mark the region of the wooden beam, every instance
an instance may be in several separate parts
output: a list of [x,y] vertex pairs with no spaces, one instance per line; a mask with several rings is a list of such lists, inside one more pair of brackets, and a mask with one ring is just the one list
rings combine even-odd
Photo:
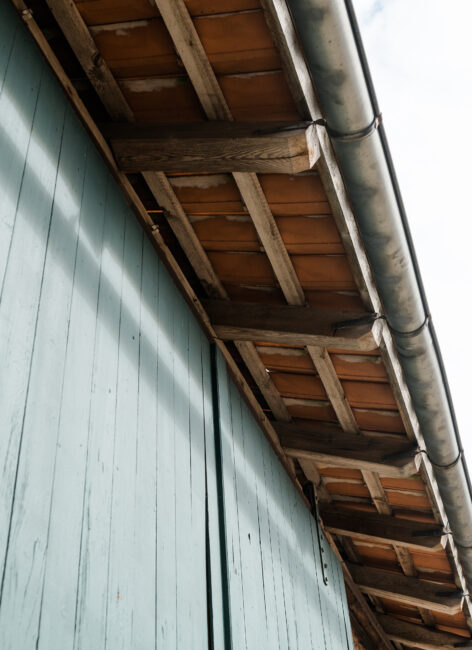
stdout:
[[443,531],[442,527],[435,524],[420,522],[373,513],[348,510],[330,505],[329,507],[321,506],[320,512],[324,525],[329,531],[359,539],[381,543],[397,544],[403,546],[431,551],[444,548],[447,536]]
[[70,0],[46,0],[48,6],[64,34],[88,77],[109,114],[115,120],[134,121],[134,116],[121,91],[117,82],[96,45],[74,2]]
[[219,337],[225,340],[261,341],[299,345],[312,345],[364,351],[376,349],[378,336],[381,326],[379,321],[365,322],[336,330],[336,324],[342,322],[347,317],[359,318],[359,314],[349,314],[327,310],[316,310],[305,307],[265,305],[267,304],[229,302],[214,300],[205,300],[204,304]]
[[404,644],[410,647],[419,648],[426,650],[452,650],[458,647],[456,644],[464,644],[468,639],[461,636],[428,628],[401,620],[387,615],[379,615],[378,618],[386,634],[390,639]]
[[[158,8],[195,89],[207,117],[211,120],[233,120],[232,116],[208,58],[197,33],[191,17],[183,0],[153,0]],[[305,303],[304,293],[266,198],[256,174],[250,173],[234,172],[233,176],[245,204],[252,219],[260,240],[268,257],[285,298],[289,304],[301,305]]]
[[319,159],[319,148],[313,125],[279,123],[242,123],[213,121],[189,124],[139,125],[122,124],[108,125],[102,130],[110,142],[119,167],[126,172],[158,171],[173,172],[246,172],[294,174],[312,169]]
[[411,443],[379,438],[375,438],[359,434],[323,431],[316,427],[302,427],[295,424],[275,423],[274,425],[282,445],[289,456],[303,458],[328,465],[353,469],[362,469],[379,472],[382,476],[401,477],[407,477],[416,472],[420,459],[416,456],[412,456],[416,448]]
[[307,346],[307,349],[335,412],[343,431],[353,433],[358,432],[359,428],[351,408],[346,397],[342,386],[332,362],[327,348],[320,348],[312,346]]
[[[441,585],[375,568],[356,565],[348,562],[348,568],[354,580],[362,592],[384,598],[388,598],[412,606],[429,609],[451,615],[461,611],[463,599],[457,592]],[[440,594],[450,592],[450,595],[446,596]]]
[[253,344],[244,342],[236,342],[236,346],[240,354],[247,366],[256,383],[261,391],[275,418],[280,421],[289,422],[291,417],[283,400],[275,386],[260,357]]

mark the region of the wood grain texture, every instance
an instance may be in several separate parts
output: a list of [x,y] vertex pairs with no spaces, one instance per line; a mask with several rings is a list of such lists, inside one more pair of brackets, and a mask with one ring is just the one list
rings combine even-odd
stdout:
[[[378,472],[384,476],[407,477],[416,472],[419,462],[414,453],[415,448],[408,442],[384,440],[363,435],[324,431],[314,423],[313,427],[301,426],[295,424],[275,423],[274,426],[287,453],[291,456],[309,459],[328,465]],[[397,454],[401,455],[395,458]]]
[[314,310],[306,307],[284,306],[274,306],[262,304],[229,302],[214,300],[205,300],[203,303],[213,324],[215,331],[223,340],[262,341],[298,345],[319,346],[353,350],[371,350],[377,348],[377,334],[379,325],[376,321],[336,330],[336,323],[346,319],[349,313]]
[[203,122],[194,124],[138,125],[119,125],[107,126],[104,131],[109,140],[119,167],[126,172],[158,171],[169,172],[213,172],[217,173],[232,172],[283,173],[294,174],[311,169],[318,160],[317,140],[313,137],[314,127],[299,125],[266,123]]
[[[358,566],[349,563],[348,568],[353,578],[364,593],[373,594],[380,597],[394,600],[417,607],[423,607],[446,613],[452,614],[461,611],[463,598],[455,590],[447,589],[435,583],[428,582],[375,568]],[[446,593],[450,592],[449,596],[440,595],[442,591]]]
[[378,514],[363,512],[361,517],[354,512],[344,510],[340,507],[321,507],[322,520],[328,531],[368,541],[393,543],[413,549],[438,550],[444,548],[446,536],[440,527],[436,524],[426,523]]
[[452,650],[458,646],[456,644],[467,641],[461,636],[433,629],[428,629],[424,627],[386,615],[380,615],[379,620],[387,635],[392,640],[397,641],[409,647],[418,648],[425,650]]

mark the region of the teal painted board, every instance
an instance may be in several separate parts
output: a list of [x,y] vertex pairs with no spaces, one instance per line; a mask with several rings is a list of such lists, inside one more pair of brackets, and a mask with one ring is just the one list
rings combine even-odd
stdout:
[[[218,385],[222,458],[225,529],[232,648],[244,650],[286,649],[351,650],[352,642],[338,561],[318,530],[316,523],[288,476],[228,373],[223,357],[218,357]],[[321,563],[326,565],[324,575]],[[327,585],[323,579],[323,575],[327,576]]]
[[[105,648],[108,599],[108,558],[110,542],[110,521],[113,469],[113,450],[116,415],[119,329],[120,317],[121,289],[123,270],[124,225],[127,214],[118,195],[110,187],[107,193],[106,210],[100,271],[100,284],[98,297],[93,376],[91,392],[87,467],[84,489],[84,499],[78,574],[76,618],[75,647],[80,649],[90,647]],[[108,177],[107,185],[112,186],[114,181]]]

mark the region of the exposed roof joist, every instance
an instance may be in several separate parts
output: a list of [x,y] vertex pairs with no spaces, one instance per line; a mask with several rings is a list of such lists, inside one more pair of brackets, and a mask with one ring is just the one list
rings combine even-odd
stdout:
[[429,551],[444,548],[446,535],[442,527],[435,524],[421,522],[368,512],[362,513],[361,517],[358,512],[350,511],[330,505],[321,507],[320,512],[326,529],[334,533],[377,543],[388,543],[415,549],[423,549]]
[[392,640],[406,645],[410,647],[419,648],[425,650],[453,650],[458,647],[464,647],[468,640],[461,636],[437,630],[425,628],[424,626],[414,624],[386,615],[379,615],[378,618],[388,637]]
[[285,423],[274,423],[274,427],[278,434],[282,445],[289,456],[301,457],[328,465],[378,472],[383,476],[400,477],[408,477],[417,472],[419,461],[415,446],[407,442],[349,433],[330,432],[321,430],[315,426],[308,427]]
[[377,348],[381,328],[381,324],[370,315],[311,309],[307,307],[287,306],[277,306],[254,303],[240,303],[233,301],[204,300],[203,303],[218,336],[224,340],[251,341],[261,341],[297,345],[322,346],[348,350],[369,351]]
[[461,611],[463,597],[458,591],[443,587],[435,583],[394,573],[393,572],[365,566],[358,566],[349,562],[348,567],[352,576],[362,592],[385,598],[390,598],[410,606],[422,607],[449,614],[453,614]]
[[213,172],[217,173],[234,172],[281,173],[294,174],[312,169],[317,163],[319,156],[318,140],[313,125],[278,123],[240,123],[219,121],[189,124],[149,125],[145,124],[133,125],[125,124],[107,125],[103,132],[109,140],[119,167],[126,172],[161,171],[170,172]]

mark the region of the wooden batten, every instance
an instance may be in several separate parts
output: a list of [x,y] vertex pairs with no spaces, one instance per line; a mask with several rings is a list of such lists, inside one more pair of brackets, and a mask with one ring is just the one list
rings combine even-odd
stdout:
[[437,550],[444,548],[447,536],[439,525],[403,519],[386,515],[364,512],[347,511],[341,508],[330,505],[320,507],[320,513],[325,527],[331,532],[373,542],[394,544],[414,549]]
[[395,441],[390,439],[374,438],[358,434],[320,431],[315,427],[301,427],[295,424],[285,423],[273,423],[275,428],[287,455],[299,458],[303,458],[328,465],[356,469],[363,469],[377,472],[383,476],[398,477],[407,477],[417,472],[420,459],[415,453],[415,446],[408,442]]
[[[350,573],[362,592],[383,598],[391,599],[412,606],[425,608],[451,615],[461,611],[463,598],[457,591],[445,588],[438,584],[390,572],[385,570],[348,563]],[[444,595],[449,591],[450,595]]]
[[246,172],[294,174],[312,169],[319,159],[319,147],[314,127],[287,123],[240,123],[215,121],[191,124],[139,125],[121,124],[105,126],[104,133],[109,140],[119,167],[126,172],[158,171],[173,172]]
[[464,637],[446,632],[427,628],[386,615],[379,615],[378,618],[388,638],[394,641],[404,644],[409,647],[419,648],[425,650],[452,650],[467,641]]
[[246,341],[260,341],[298,345],[306,345],[368,351],[378,348],[379,321],[371,321],[366,323],[362,320],[359,325],[338,328],[338,324],[353,319],[358,319],[363,315],[325,310],[316,310],[305,307],[289,306],[276,306],[253,303],[243,303],[212,300],[205,300],[204,304],[218,336],[223,340]]

